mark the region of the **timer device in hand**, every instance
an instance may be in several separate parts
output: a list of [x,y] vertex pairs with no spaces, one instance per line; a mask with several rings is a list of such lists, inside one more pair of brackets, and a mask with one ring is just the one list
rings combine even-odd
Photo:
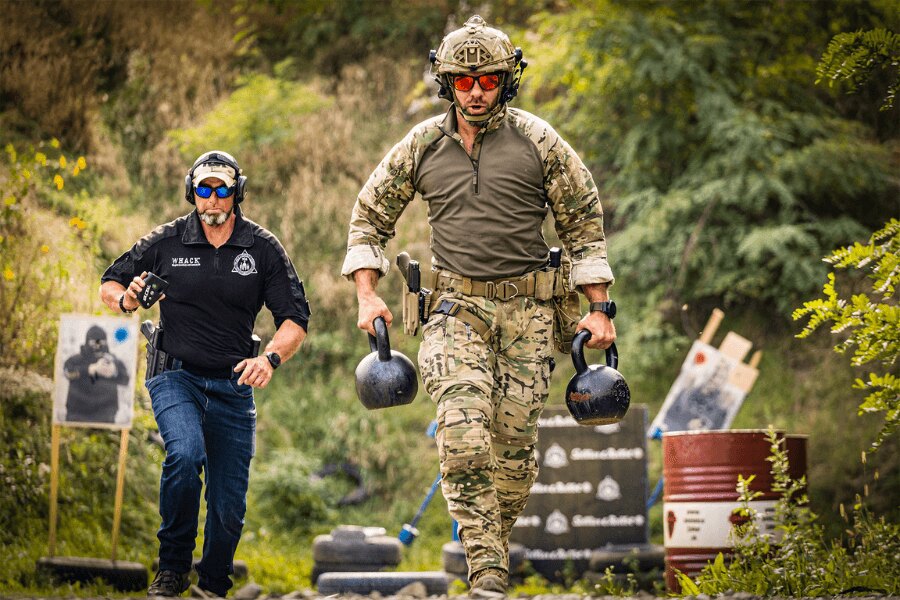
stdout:
[[140,305],[146,309],[150,308],[153,304],[157,302],[159,298],[170,284],[150,271],[144,279],[145,286],[142,291],[138,294],[137,298]]

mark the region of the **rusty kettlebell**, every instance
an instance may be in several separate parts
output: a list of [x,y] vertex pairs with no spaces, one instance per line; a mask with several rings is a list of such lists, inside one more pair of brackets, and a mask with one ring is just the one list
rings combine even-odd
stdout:
[[418,389],[418,379],[416,370],[411,360],[401,353],[390,349],[388,331],[385,321],[382,317],[376,317],[373,324],[377,336],[368,335],[371,352],[360,361],[355,372],[357,394],[361,402],[366,408],[371,410],[403,405],[411,403],[415,397]]
[[617,348],[614,343],[606,350],[606,365],[587,365],[584,357],[583,348],[585,342],[590,339],[591,333],[587,330],[580,330],[573,339],[571,354],[576,373],[569,381],[566,392],[566,405],[573,418],[581,425],[605,425],[619,422],[625,415],[630,404],[630,390],[623,376],[616,369],[618,362]]

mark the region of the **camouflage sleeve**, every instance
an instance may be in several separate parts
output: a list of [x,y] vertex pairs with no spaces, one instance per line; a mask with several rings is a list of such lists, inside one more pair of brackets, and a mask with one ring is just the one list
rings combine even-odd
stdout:
[[385,245],[395,234],[395,223],[415,194],[412,178],[415,136],[412,131],[407,137],[391,149],[371,175],[359,194],[351,215],[346,256],[340,274],[352,280],[352,273],[359,269],[375,269],[382,276],[388,272],[391,263],[384,254]]
[[544,183],[550,207],[554,216],[556,231],[572,262],[570,284],[573,288],[583,284],[614,282],[614,277],[607,260],[607,246],[603,228],[603,214],[596,186],[590,173],[572,147],[547,126],[549,130],[543,140],[547,144],[544,162]]

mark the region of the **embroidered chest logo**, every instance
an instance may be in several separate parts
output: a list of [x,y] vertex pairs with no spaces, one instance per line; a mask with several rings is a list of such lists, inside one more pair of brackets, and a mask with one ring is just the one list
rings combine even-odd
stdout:
[[172,257],[172,267],[200,267],[200,257]]
[[246,276],[257,273],[255,261],[253,257],[245,250],[235,258],[232,272],[237,273],[242,276]]

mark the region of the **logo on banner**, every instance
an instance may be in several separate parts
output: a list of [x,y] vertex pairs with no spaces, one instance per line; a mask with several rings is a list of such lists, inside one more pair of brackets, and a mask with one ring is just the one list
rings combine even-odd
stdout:
[[246,276],[257,273],[255,262],[254,258],[245,250],[235,258],[232,272],[244,276]]
[[606,476],[598,485],[597,489],[596,498],[605,501],[611,501],[620,499],[622,496],[619,484],[610,476]]
[[532,515],[528,516],[520,516],[516,521],[513,526],[518,528],[533,527],[540,527],[542,521],[540,516],[536,515]]
[[570,465],[565,451],[559,444],[554,443],[547,450],[545,455],[543,464],[548,467],[553,468],[560,468]]
[[570,531],[569,524],[566,516],[557,509],[552,512],[547,518],[547,523],[545,529],[545,531],[554,535],[560,535]]

